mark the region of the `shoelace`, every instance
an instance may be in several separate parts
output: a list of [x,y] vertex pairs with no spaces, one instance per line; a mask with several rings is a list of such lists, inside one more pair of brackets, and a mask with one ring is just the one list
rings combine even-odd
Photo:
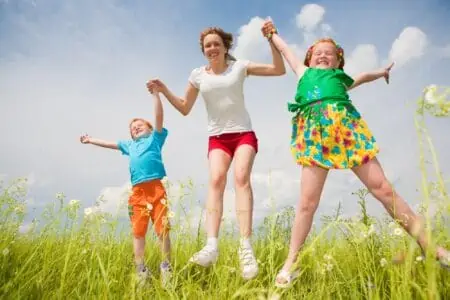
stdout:
[[240,253],[240,259],[244,266],[249,266],[254,264],[254,257],[251,249],[249,249],[243,248],[245,249],[241,249],[239,255]]

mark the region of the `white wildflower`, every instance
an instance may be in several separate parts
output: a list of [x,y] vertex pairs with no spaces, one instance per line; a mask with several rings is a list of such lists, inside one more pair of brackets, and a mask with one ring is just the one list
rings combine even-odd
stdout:
[[172,211],[171,210],[168,214],[168,218],[173,218],[175,215],[176,214]]
[[274,292],[274,293],[270,295],[268,299],[271,300],[280,300],[281,298],[280,294]]
[[388,226],[391,230],[392,229],[396,227],[397,225],[397,223],[395,222],[390,222]]
[[327,254],[325,254],[324,257],[325,260],[329,261],[333,259],[333,257],[331,255]]
[[149,211],[151,211],[153,209],[153,205],[151,203],[147,203],[147,205],[146,206]]
[[161,200],[161,204],[166,205],[167,204],[167,200],[164,198],[162,199]]
[[367,234],[370,235],[374,234],[375,232],[375,225],[373,224],[371,224],[368,230]]
[[25,212],[25,207],[26,209],[25,205],[21,204],[19,205],[17,205],[14,210],[16,212],[14,213],[20,214],[24,214]]
[[84,210],[84,214],[87,218],[88,217],[92,214],[93,214],[93,209],[90,207],[86,208]]
[[75,207],[79,205],[80,204],[80,200],[76,200],[74,199],[69,201],[69,206],[71,207]]
[[424,99],[426,103],[430,104],[434,104],[438,102],[439,101],[437,93],[437,85],[433,84],[431,84],[424,89]]
[[400,228],[396,228],[393,233],[394,233],[394,235],[398,236],[402,236],[403,234],[403,230]]
[[380,261],[380,265],[383,267],[385,267],[387,264],[387,260],[384,258],[383,257]]
[[9,253],[10,252],[8,248],[5,248],[2,252],[3,256],[7,256]]
[[325,269],[329,272],[331,272],[333,268],[333,264],[329,263],[325,264]]
[[417,262],[419,262],[423,261],[424,257],[423,259],[423,256],[417,256],[416,259]]

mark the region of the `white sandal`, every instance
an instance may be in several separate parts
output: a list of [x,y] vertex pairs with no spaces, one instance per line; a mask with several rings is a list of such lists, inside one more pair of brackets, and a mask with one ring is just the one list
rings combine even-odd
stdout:
[[[293,282],[293,280],[299,277],[300,273],[299,269],[291,273],[287,272],[289,271],[281,270],[277,275],[275,281],[275,286],[279,288],[286,288],[291,286]],[[279,283],[278,280],[279,279],[283,279],[284,282],[283,283]]]
[[448,270],[450,270],[450,253],[446,253],[448,254],[444,255],[438,259],[439,262],[441,266],[442,267]]

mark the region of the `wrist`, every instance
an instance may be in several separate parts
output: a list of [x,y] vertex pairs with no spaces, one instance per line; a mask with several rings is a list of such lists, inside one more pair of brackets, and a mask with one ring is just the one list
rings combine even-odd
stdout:
[[278,34],[278,30],[276,28],[272,28],[270,32],[265,36],[269,42],[270,42],[275,34]]

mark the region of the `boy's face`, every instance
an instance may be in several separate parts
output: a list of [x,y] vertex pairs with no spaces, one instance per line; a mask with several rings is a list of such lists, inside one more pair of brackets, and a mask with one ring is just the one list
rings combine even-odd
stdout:
[[146,123],[141,120],[136,120],[131,124],[130,128],[133,139],[136,139],[144,135],[147,135],[151,133],[151,129],[148,127]]

